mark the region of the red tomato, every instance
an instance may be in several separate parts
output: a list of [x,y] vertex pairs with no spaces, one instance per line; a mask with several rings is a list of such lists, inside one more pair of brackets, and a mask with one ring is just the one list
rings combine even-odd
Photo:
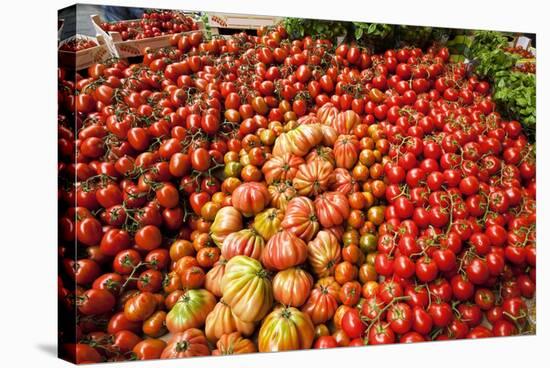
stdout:
[[332,336],[320,336],[315,342],[313,347],[316,349],[323,349],[334,348],[338,346],[336,339]]
[[362,335],[366,328],[365,323],[361,319],[359,312],[355,309],[351,309],[345,313],[342,319],[342,328],[346,334],[350,339],[354,339],[362,336]]

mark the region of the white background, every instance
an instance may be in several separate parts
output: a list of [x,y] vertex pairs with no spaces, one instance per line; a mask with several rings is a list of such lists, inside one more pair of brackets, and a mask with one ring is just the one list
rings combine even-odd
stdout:
[[[60,0],[36,2],[17,0],[4,3],[1,21],[0,82],[1,107],[0,120],[0,240],[0,366],[60,367],[70,365],[56,359],[56,94],[56,25],[57,9],[72,3]],[[129,1],[96,1],[105,4],[217,11],[333,19],[371,21],[406,24],[537,32],[538,172],[538,265],[547,264],[538,268],[537,303],[537,336],[391,346],[341,349],[318,351],[251,355],[225,358],[205,358],[157,362],[114,364],[109,367],[127,367],[133,364],[137,367],[204,367],[208,366],[247,367],[328,367],[359,366],[422,367],[487,366],[493,367],[524,366],[546,358],[549,347],[548,271],[549,221],[539,214],[548,214],[549,195],[548,164],[550,157],[548,109],[549,28],[548,9],[544,9],[541,1],[425,1],[415,0],[365,1],[338,0],[329,2],[292,0],[252,1],[133,0]]]

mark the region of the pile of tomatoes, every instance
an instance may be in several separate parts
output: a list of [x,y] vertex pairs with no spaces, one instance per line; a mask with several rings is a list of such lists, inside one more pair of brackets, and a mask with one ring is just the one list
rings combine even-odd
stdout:
[[172,358],[512,335],[532,332],[534,328],[525,300],[535,297],[536,251],[536,190],[535,153],[517,121],[506,121],[495,110],[488,83],[468,76],[464,65],[450,63],[448,49],[434,46],[424,51],[413,47],[373,54],[357,46],[307,38],[289,41],[282,26],[259,30],[257,37],[239,33],[229,38],[205,40],[200,32],[173,35],[170,49],[146,50],[140,65],[118,61],[94,65],[70,80],[67,71],[59,70],[59,287],[62,352],[66,358],[80,363],[137,359]]
[[515,47],[505,47],[504,50],[505,51],[510,53],[519,55],[524,58],[529,59],[534,58],[534,56],[532,52],[531,51],[519,46]]
[[526,73],[536,74],[536,63],[526,62],[527,63],[522,63],[515,66],[512,69],[519,72]]
[[189,16],[177,11],[160,10],[158,11],[151,11],[145,12],[140,20],[130,21],[110,22],[105,22],[100,25],[103,30],[107,32],[119,32],[123,40],[137,40],[146,38],[157,37],[163,35],[186,32],[198,29],[198,24]]
[[98,46],[98,44],[93,40],[88,38],[76,36],[76,37],[70,39],[62,42],[59,48],[60,51],[76,52]]

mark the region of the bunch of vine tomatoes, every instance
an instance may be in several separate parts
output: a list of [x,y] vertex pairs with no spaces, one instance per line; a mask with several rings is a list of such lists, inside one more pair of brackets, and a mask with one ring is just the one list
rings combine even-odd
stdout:
[[468,75],[465,65],[450,62],[448,49],[435,45],[425,50],[408,47],[376,54],[352,44],[333,45],[329,40],[289,40],[284,28],[260,29],[257,36],[243,34],[206,40],[201,32],[173,35],[170,48],[146,51],[140,64],[117,61],[94,65],[76,75],[59,69],[59,260],[60,337],[62,356],[77,363],[187,357],[514,335],[534,332],[534,321],[527,306],[536,289],[536,186],[535,147],[527,141],[519,122],[506,120],[495,109],[489,83]]

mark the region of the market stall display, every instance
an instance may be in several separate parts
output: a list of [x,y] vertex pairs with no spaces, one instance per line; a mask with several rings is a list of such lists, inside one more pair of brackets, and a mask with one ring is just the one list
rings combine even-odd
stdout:
[[[354,33],[326,35],[316,39],[307,34],[318,25],[288,20],[271,27],[259,27],[255,36],[241,32],[228,37],[209,37],[205,31],[181,29],[168,35],[165,47],[143,49],[139,62],[113,59],[94,64],[74,75],[64,68],[59,68],[59,288],[60,310],[65,314],[76,312],[76,320],[64,320],[60,340],[62,357],[80,363],[174,358],[531,334],[536,326],[531,314],[536,290],[536,150],[532,135],[529,141],[524,128],[535,128],[535,122],[517,120],[497,109],[499,87],[518,73],[513,63],[479,78],[467,63],[450,61],[450,51],[440,40],[428,43],[436,32],[425,26],[421,37],[413,37],[414,29],[353,24]],[[477,39],[478,69],[490,47]],[[378,50],[390,41],[390,34],[399,34],[399,46]],[[521,116],[536,116],[534,111],[517,110]],[[483,40],[495,41],[494,35],[483,35]]]

